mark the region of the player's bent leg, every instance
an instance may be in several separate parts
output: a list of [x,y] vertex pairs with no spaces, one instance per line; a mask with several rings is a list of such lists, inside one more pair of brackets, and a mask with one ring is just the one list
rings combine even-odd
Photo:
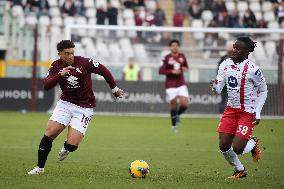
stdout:
[[224,157],[228,162],[231,166],[233,166],[235,170],[233,175],[239,172],[244,171],[246,170],[238,158],[236,154],[231,146],[234,138],[234,135],[226,133],[219,133],[219,146],[220,150]]
[[64,145],[59,153],[58,159],[61,161],[63,161],[68,156],[69,152],[74,152],[78,147],[81,141],[84,137],[84,135],[82,133],[75,129],[71,127],[69,127],[68,130],[67,140],[65,141]]

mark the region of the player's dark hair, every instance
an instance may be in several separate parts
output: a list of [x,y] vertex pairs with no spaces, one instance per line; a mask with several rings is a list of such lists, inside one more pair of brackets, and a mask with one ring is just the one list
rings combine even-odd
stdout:
[[241,42],[245,43],[248,48],[249,52],[253,52],[255,48],[257,45],[256,44],[257,42],[252,41],[249,37],[245,36],[242,36],[237,38],[238,41],[243,41]]
[[75,47],[74,43],[70,40],[64,40],[60,41],[57,45],[57,51],[60,52],[64,50],[64,49],[73,48]]
[[179,47],[180,45],[180,44],[179,40],[175,39],[174,39],[169,42],[169,46],[173,45],[171,44],[173,43],[177,43]]

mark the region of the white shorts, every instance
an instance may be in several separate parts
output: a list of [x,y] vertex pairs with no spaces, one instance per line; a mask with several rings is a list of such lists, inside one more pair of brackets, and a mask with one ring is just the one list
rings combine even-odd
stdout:
[[94,112],[93,108],[87,108],[81,107],[66,101],[60,100],[59,100],[54,110],[53,111],[52,115],[49,120],[55,121],[66,126],[70,126],[74,129],[85,135],[88,125],[94,113]]
[[178,96],[180,96],[189,97],[188,90],[187,86],[186,85],[182,85],[182,86],[175,88],[170,88],[166,89],[166,97],[167,101],[170,101],[174,99]]

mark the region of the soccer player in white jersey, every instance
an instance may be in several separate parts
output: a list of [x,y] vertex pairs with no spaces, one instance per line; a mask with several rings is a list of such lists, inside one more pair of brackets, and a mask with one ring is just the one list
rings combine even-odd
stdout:
[[219,147],[221,152],[229,163],[235,168],[233,175],[229,177],[235,179],[245,177],[247,173],[244,166],[240,161],[237,156],[248,152],[252,153],[253,160],[256,162],[260,159],[260,148],[257,137],[252,137],[253,127],[259,124],[260,120],[260,113],[267,97],[267,87],[264,76],[258,66],[248,59],[248,55],[253,52],[257,42],[253,42],[249,37],[239,37],[233,45],[233,51],[230,58],[227,59],[222,62],[219,68],[217,78],[210,81],[210,86],[213,92],[220,94],[224,86],[227,85],[228,99],[227,106],[222,117],[218,128],[219,136]]

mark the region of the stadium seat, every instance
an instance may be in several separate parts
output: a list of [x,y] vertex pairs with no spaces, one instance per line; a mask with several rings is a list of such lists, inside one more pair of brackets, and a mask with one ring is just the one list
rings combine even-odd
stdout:
[[133,49],[129,38],[122,38],[119,40],[119,44],[121,48],[124,55],[124,56],[129,57],[133,57],[134,55]]
[[37,19],[36,15],[32,14],[28,15],[27,14],[25,21],[27,25],[32,26],[36,25],[38,23],[38,19]]
[[126,19],[134,19],[134,13],[132,9],[126,9],[124,10],[123,11],[123,18]]
[[260,20],[263,19],[263,14],[260,12],[254,12],[256,19],[256,20]]
[[17,6],[13,6],[12,9],[12,14],[14,17],[21,16],[24,14],[22,6],[15,5]]
[[110,54],[115,63],[119,63],[119,59],[122,55],[122,53],[118,43],[111,43],[110,45],[109,43],[109,48]]
[[257,42],[257,47],[255,48],[254,53],[256,61],[260,60],[264,60],[266,59],[266,55],[265,50],[263,46],[263,43],[260,41]]
[[147,57],[147,53],[144,45],[142,44],[137,44],[133,45],[134,50],[135,54],[135,55],[137,58],[145,61],[146,58],[147,60],[148,55]]
[[51,17],[56,16],[60,16],[61,15],[60,11],[58,7],[51,7],[49,11],[49,13]]
[[267,11],[269,12],[264,12],[264,17],[263,15],[264,20],[268,22],[273,21],[275,21],[275,16],[273,11]]
[[253,12],[257,11],[257,12],[261,11],[261,6],[259,2],[251,2],[249,5],[249,7]]
[[86,11],[86,17],[91,18],[96,17],[96,9],[92,8],[87,8]]
[[270,28],[279,28],[279,23],[276,21],[272,21],[268,22],[268,23],[267,27]]
[[248,8],[248,3],[244,1],[241,1],[237,3],[237,10],[241,12],[245,12]]
[[154,0],[148,0],[147,2],[146,0],[145,6],[146,4],[146,9],[149,10],[150,10],[154,11],[156,8],[156,1]]
[[95,8],[95,4],[94,0],[84,0],[83,3],[84,7],[88,9],[91,8],[95,9],[93,8]]
[[48,3],[50,7],[54,7],[58,6],[58,0],[48,0]]
[[104,58],[106,58],[110,56],[110,54],[106,44],[103,42],[99,40],[98,40],[96,44],[97,48],[98,46],[97,51],[98,55]]
[[81,40],[82,45],[85,46],[89,46],[94,45],[92,39],[89,37],[83,37]]
[[205,9],[202,13],[202,17],[201,15],[202,21],[203,19],[206,23],[207,22],[213,19],[213,15],[212,11],[206,10]]
[[64,26],[72,24],[75,24],[75,20],[74,17],[70,16],[66,16],[65,18],[64,16],[64,20],[63,23],[64,21]]
[[262,11],[265,12],[272,11],[272,3],[268,1],[264,1],[262,4]]
[[51,24],[54,26],[59,26],[59,27],[63,25],[63,22],[61,17],[59,16],[55,16],[51,18]]
[[42,26],[46,26],[50,25],[50,18],[48,16],[42,15],[44,16],[40,16],[38,22],[39,25]]
[[77,42],[74,43],[76,47],[75,50],[75,54],[78,56],[85,56],[86,54],[85,53],[85,49],[83,48],[81,43]]
[[[86,17],[80,16],[79,17],[75,17],[75,24],[81,25],[85,25],[87,24],[87,20]],[[78,35],[81,36],[86,36],[87,34],[87,30],[85,29],[78,29],[77,32]]]
[[264,45],[265,50],[268,56],[269,60],[271,60],[276,50],[276,43],[273,41],[266,41]]
[[96,0],[95,3],[96,1],[96,6],[97,8],[102,7],[106,8],[107,6],[107,0]]
[[229,12],[230,12],[236,8],[235,2],[231,1],[226,1],[226,7]]
[[[192,22],[191,26],[194,28],[202,28],[203,26],[202,20],[197,19],[193,19],[195,20],[192,20]],[[200,40],[204,39],[204,33],[198,32],[199,33],[194,33],[193,36],[195,40]]]
[[120,9],[120,4],[119,0],[111,0],[111,2],[112,6],[118,9]]

